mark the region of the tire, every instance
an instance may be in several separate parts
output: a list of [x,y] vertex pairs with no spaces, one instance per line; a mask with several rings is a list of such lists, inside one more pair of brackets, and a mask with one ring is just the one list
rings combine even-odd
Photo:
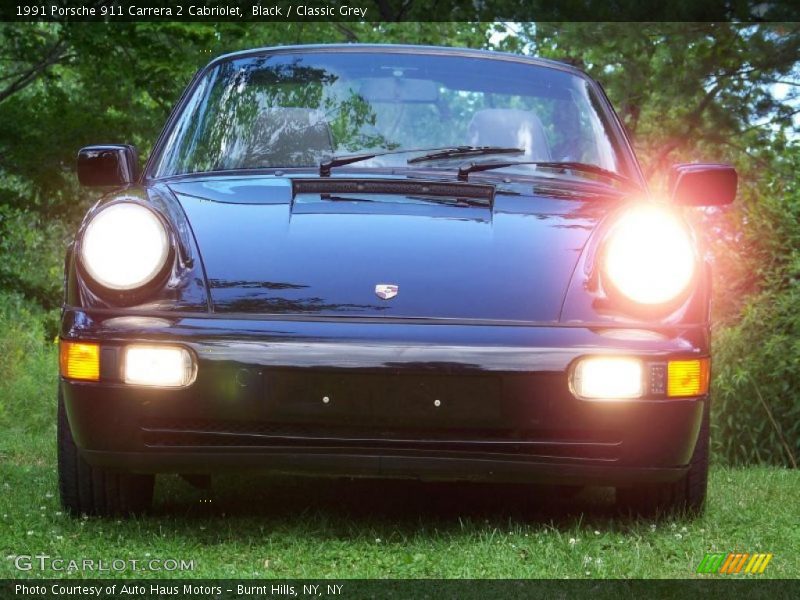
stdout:
[[73,438],[67,418],[62,396],[59,390],[58,399],[57,447],[58,463],[59,489],[62,506],[72,516],[86,515],[101,516],[125,516],[146,511],[152,504],[155,476],[111,471],[89,465],[81,456]]
[[706,399],[702,421],[697,442],[690,463],[688,472],[678,481],[668,483],[642,484],[617,489],[617,506],[625,512],[643,516],[651,516],[659,514],[671,514],[682,511],[692,516],[702,514],[707,494],[709,460],[710,423],[709,412],[710,399]]

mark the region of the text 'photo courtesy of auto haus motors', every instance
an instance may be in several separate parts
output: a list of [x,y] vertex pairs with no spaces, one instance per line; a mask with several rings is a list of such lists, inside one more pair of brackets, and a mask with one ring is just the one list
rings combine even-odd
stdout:
[[121,582],[110,586],[98,585],[87,583],[60,583],[45,585],[18,583],[14,585],[15,594],[27,596],[41,595],[64,596],[84,596],[102,598],[107,597],[109,593],[135,597],[149,595],[184,597],[198,595],[220,595],[229,590],[240,596],[272,595],[293,596],[300,594],[314,596],[329,595],[341,597],[345,584],[309,584],[297,585],[283,584],[253,585],[239,583],[226,588],[221,585],[190,583],[175,584],[152,582],[145,583]]
[[156,473],[208,475],[240,468],[322,475],[614,486],[619,505],[638,511],[702,508],[706,493],[709,443],[709,266],[684,215],[693,207],[728,204],[736,196],[736,172],[723,164],[680,164],[671,170],[668,200],[656,201],[648,190],[629,141],[600,85],[578,70],[556,62],[492,52],[417,46],[335,45],[267,48],[221,56],[199,71],[175,108],[142,171],[138,172],[136,149],[127,145],[88,146],[78,153],[80,183],[110,190],[87,214],[66,255],[66,288],[61,326],[58,426],[59,483],[63,505],[73,514],[132,514],[150,507]]

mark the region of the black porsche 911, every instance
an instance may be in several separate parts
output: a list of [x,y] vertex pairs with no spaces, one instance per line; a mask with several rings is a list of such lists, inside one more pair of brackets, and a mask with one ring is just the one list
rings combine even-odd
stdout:
[[736,172],[723,164],[682,164],[672,168],[667,199],[651,195],[623,128],[599,84],[565,64],[514,55],[436,47],[339,45],[267,48],[221,56],[199,71],[178,103],[142,170],[131,145],[89,146],[78,153],[78,178],[83,185],[113,187],[88,213],[66,255],[66,288],[61,325],[58,448],[61,500],[71,514],[127,514],[150,506],[157,472],[199,476],[242,469],[327,475],[614,486],[620,503],[636,510],[701,509],[706,495],[709,439],[709,266],[683,213],[685,207],[727,204],[736,196]]

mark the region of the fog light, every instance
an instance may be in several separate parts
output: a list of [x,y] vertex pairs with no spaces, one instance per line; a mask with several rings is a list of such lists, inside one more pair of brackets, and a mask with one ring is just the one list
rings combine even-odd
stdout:
[[576,396],[583,399],[605,399],[612,400],[616,399],[637,398],[643,396],[643,369],[641,361],[633,358],[615,357],[589,357],[579,361],[573,371],[572,376],[572,387]]
[[100,372],[99,365],[99,344],[72,342],[60,340],[60,370],[62,376],[69,379],[89,381],[98,381]]
[[707,393],[709,381],[709,358],[673,361],[668,362],[667,393],[668,397],[687,397],[703,395]]
[[179,347],[133,345],[125,348],[124,367],[124,381],[129,384],[158,387],[183,387],[189,385],[194,380],[195,374],[194,362],[190,353],[187,349]]

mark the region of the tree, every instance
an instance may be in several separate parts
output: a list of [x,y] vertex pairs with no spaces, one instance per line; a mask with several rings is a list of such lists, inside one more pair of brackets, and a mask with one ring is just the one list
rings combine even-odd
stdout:
[[[714,158],[737,163],[743,173],[749,174],[751,165],[762,167],[785,147],[788,132],[794,129],[792,118],[798,113],[800,24],[671,23],[542,23],[521,25],[518,37],[506,38],[504,45],[513,51],[528,48],[539,55],[567,62],[585,70],[602,84],[634,140],[648,176],[662,175],[672,162]],[[794,90],[784,99],[773,94],[773,84],[784,82]]]

